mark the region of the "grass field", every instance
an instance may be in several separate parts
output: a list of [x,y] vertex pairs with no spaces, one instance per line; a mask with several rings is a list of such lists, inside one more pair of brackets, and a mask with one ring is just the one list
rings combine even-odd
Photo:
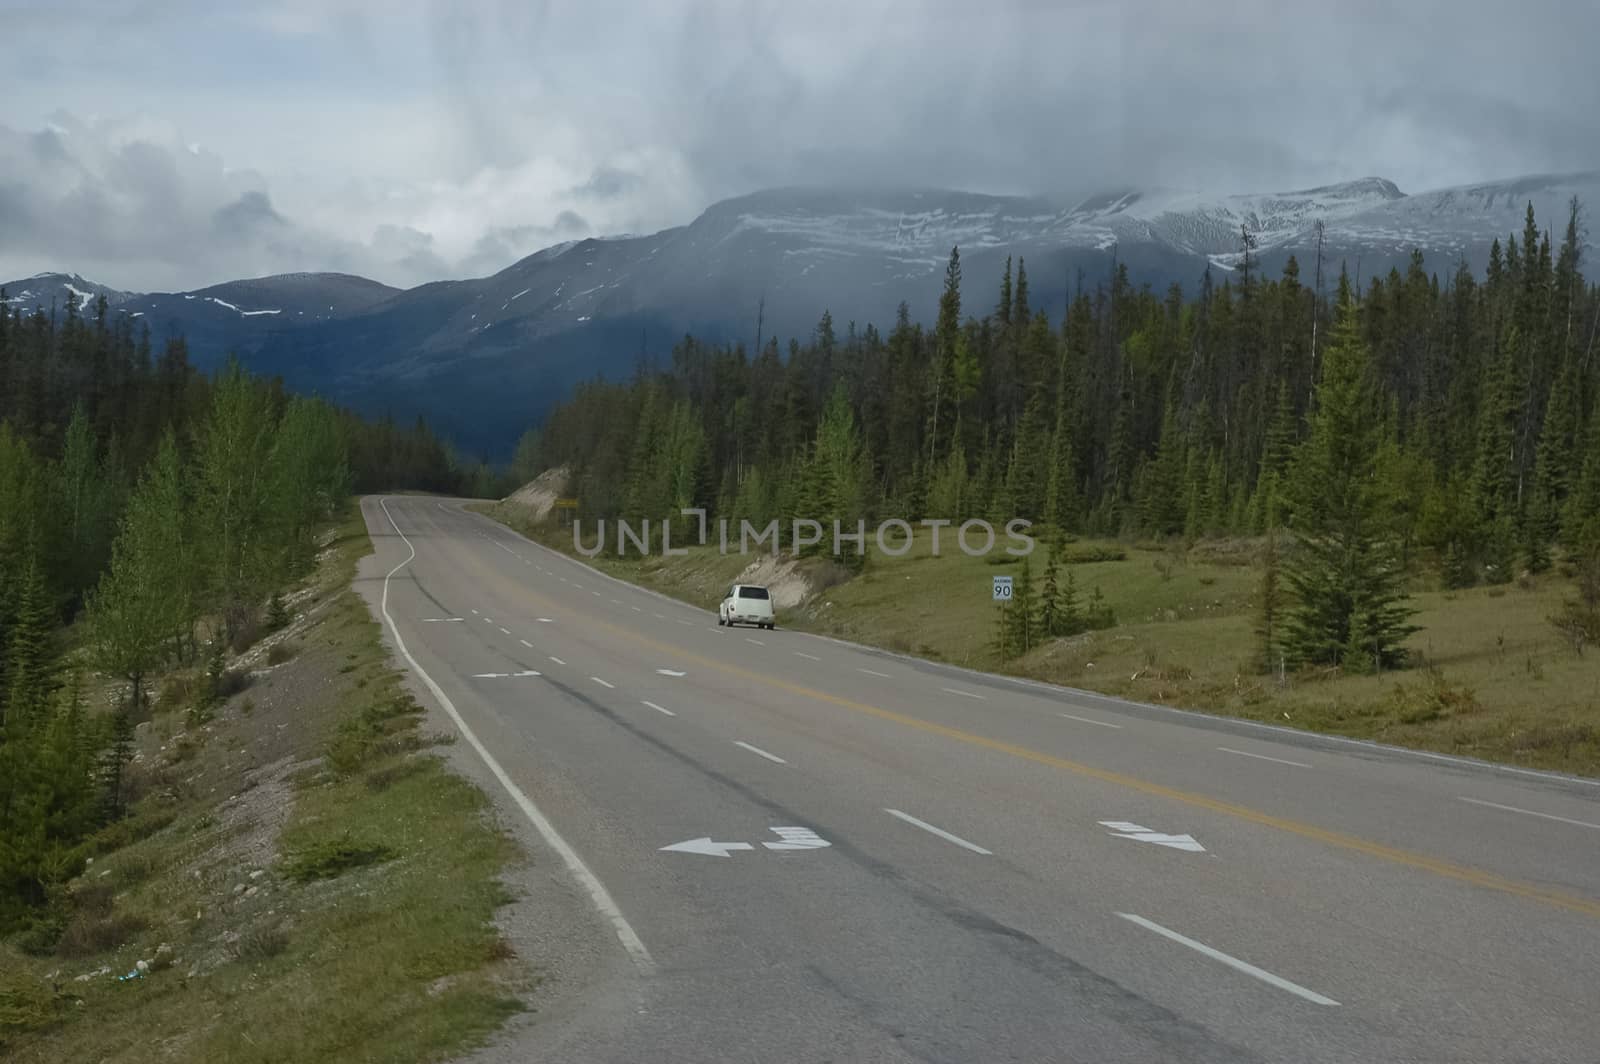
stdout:
[[366,606],[349,587],[358,559],[372,549],[354,507],[329,547],[289,642],[262,656],[250,684],[206,720],[187,720],[180,703],[161,707],[140,734],[136,771],[142,792],[131,817],[103,834],[100,855],[71,887],[78,904],[58,944],[30,954],[13,942],[0,948],[0,1048],[8,1061],[342,1062],[443,1060],[482,1040],[520,1006],[518,970],[491,919],[507,899],[499,878],[515,848],[488,820],[484,795],[445,768],[419,729],[420,710],[400,686]]
[[[1072,542],[1067,551],[1089,555],[1122,552],[1124,559],[1069,565],[1082,600],[1097,586],[1118,617],[1114,628],[1051,642],[1016,661],[1001,661],[995,649],[997,610],[990,591],[994,574],[1020,574],[1021,562],[998,551],[989,557],[971,558],[952,545],[947,531],[937,558],[925,533],[903,558],[874,555],[863,575],[846,579],[826,564],[801,563],[820,589],[797,608],[780,612],[781,624],[965,666],[1002,671],[1134,699],[1501,762],[1600,776],[1600,652],[1574,653],[1548,622],[1572,584],[1555,571],[1512,584],[1453,592],[1418,591],[1413,601],[1422,630],[1409,641],[1412,663],[1407,669],[1370,677],[1318,671],[1275,677],[1254,671],[1253,603],[1259,580],[1254,544],[1240,541],[1201,542],[1188,549],[1095,541]],[[754,556],[722,555],[714,548],[692,548],[687,556],[593,560],[610,573],[711,608]],[[525,527],[514,510],[485,506],[484,511],[562,550],[572,551],[571,533]],[[1036,580],[1043,562],[1042,548],[1028,561]]]

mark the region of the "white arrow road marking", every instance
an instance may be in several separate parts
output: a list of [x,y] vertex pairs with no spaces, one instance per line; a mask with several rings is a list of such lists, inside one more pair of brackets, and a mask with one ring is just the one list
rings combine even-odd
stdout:
[[642,704],[667,716],[675,716],[675,713],[655,703],[648,701],[642,701]]
[[1300,762],[1262,755],[1225,747],[1217,747],[1219,751],[1252,758],[1296,767],[1309,768],[1314,767],[1307,763]]
[[762,845],[768,850],[801,850],[831,847],[831,843],[823,839],[810,829],[802,827],[772,827],[770,830],[779,835],[782,842],[766,842]]
[[686,675],[685,672],[664,668],[656,669],[656,673],[671,677],[682,677]]
[[456,617],[450,617],[446,618],[426,618],[422,619],[421,623],[451,623],[464,621],[464,618]]
[[730,851],[739,850],[752,850],[753,846],[748,843],[738,842],[726,843],[714,841],[707,836],[662,847],[662,851],[680,852],[723,857],[730,857]]
[[1122,918],[1172,940],[1248,975],[1316,1004],[1327,1006],[1338,1006],[1339,1002],[1205,945],[1137,915],[1126,913],[1116,913]]
[[980,855],[992,855],[992,852],[901,811],[893,809],[884,809],[887,813],[943,839]]
[[740,747],[778,764],[788,764],[785,760],[748,743],[741,741],[735,741],[735,745]]
[[1122,838],[1151,843],[1190,852],[1204,852],[1204,847],[1188,834],[1174,835],[1157,832],[1139,825],[1127,822],[1101,821],[1101,825],[1111,830],[1113,837]]
[[597,677],[591,677],[592,680],[598,684],[609,689],[614,689],[614,685],[604,680]]

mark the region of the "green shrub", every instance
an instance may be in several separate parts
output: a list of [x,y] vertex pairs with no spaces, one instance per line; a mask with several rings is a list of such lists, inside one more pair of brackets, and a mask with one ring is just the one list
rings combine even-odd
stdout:
[[394,849],[382,844],[365,845],[355,842],[347,832],[338,838],[314,843],[288,856],[282,866],[283,873],[288,879],[301,884],[323,879],[335,878],[350,870],[385,862],[396,856]]

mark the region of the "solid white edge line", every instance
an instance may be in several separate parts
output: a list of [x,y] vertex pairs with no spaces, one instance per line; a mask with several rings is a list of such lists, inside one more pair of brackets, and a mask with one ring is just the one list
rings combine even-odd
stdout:
[[598,677],[591,676],[591,679],[598,684],[609,689],[615,689],[615,685]]
[[1247,752],[1231,748],[1218,746],[1217,750],[1241,756],[1303,768],[1313,768],[1311,764]]
[[517,786],[468,725],[443,689],[421,666],[409,651],[387,607],[390,581],[393,575],[410,564],[416,557],[415,547],[399,528],[384,499],[379,499],[380,506],[396,532],[409,549],[410,555],[386,574],[381,599],[381,612],[400,653],[447,713],[470,745],[548,845],[558,853],[574,877],[589,895],[596,908],[611,925],[623,947],[642,974],[653,974],[656,966],[650,952],[600,880],[527,795]]
[[893,816],[954,844],[981,855],[993,855],[990,851],[899,810],[893,809],[883,810]]
[[1058,712],[1058,716],[1080,722],[1115,729],[1121,729],[1123,726],[1119,724],[1082,717],[1062,712]]
[[1459,800],[1476,805],[1527,815],[1591,829],[1600,830],[1600,823],[1593,823],[1487,801],[1461,796]]
[[641,702],[646,706],[668,716],[677,716],[674,712],[663,707],[655,703],[646,700]]
[[771,761],[780,764],[789,764],[785,760],[744,741],[733,741],[736,745]]
[[1118,916],[1185,946],[1237,970],[1313,1003],[1328,1006],[1338,1006],[1339,1002],[1187,937],[1140,916],[1133,914],[1118,912]]

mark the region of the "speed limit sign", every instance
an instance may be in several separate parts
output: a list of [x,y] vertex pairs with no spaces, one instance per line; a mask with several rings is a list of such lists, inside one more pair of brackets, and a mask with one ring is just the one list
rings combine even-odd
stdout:
[[993,576],[992,601],[1005,602],[1012,599],[1013,577],[1008,576]]

